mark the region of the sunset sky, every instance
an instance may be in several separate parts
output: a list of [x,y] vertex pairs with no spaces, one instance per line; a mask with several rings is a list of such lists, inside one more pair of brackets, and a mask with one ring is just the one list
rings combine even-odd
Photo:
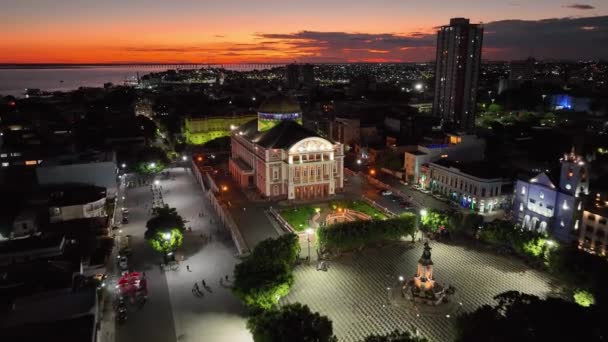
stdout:
[[212,63],[221,62],[266,62],[423,61],[434,60],[435,27],[448,24],[451,17],[466,17],[485,24],[484,59],[517,59],[531,55],[538,58],[608,58],[608,0],[567,1],[561,0],[263,0],[3,0],[0,12],[0,63],[81,63],[176,62]]

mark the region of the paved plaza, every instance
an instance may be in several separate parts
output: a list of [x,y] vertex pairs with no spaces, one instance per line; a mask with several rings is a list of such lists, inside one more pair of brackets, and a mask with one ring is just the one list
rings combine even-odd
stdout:
[[[371,248],[355,255],[347,255],[329,262],[329,272],[316,271],[315,266],[301,266],[295,269],[295,282],[291,293],[282,300],[282,304],[297,302],[309,305],[312,310],[328,316],[333,322],[334,330],[340,341],[361,341],[367,334],[389,332],[395,329],[405,330],[415,326],[429,341],[453,341],[455,336],[454,313],[448,318],[445,314],[419,312],[391,304],[390,294],[400,275],[409,280],[415,273],[418,260],[422,253],[422,243],[403,242],[381,248]],[[435,278],[440,284],[455,286],[463,310],[470,311],[484,304],[493,304],[492,296],[510,290],[515,290],[541,296],[559,292],[559,288],[554,288],[548,275],[528,269],[524,264],[513,258],[491,254],[466,247],[449,245],[431,242]]]
[[[179,270],[166,272],[177,340],[181,342],[210,341],[218,342],[251,341],[251,335],[247,329],[244,309],[239,301],[227,287],[220,284],[220,279],[225,279],[226,274],[231,280],[234,267],[238,260],[236,256],[237,251],[232,242],[217,223],[218,219],[214,214],[190,171],[182,168],[174,168],[169,171],[175,178],[171,180],[161,180],[160,184],[163,188],[164,201],[171,207],[175,207],[187,222],[186,226],[192,228],[192,232],[185,232],[183,248],[184,259],[180,264]],[[201,298],[193,294],[192,289],[196,282],[204,294]],[[201,234],[212,237],[210,241],[201,238]],[[204,289],[201,282],[204,278],[208,289]],[[205,216],[198,217],[201,210]],[[221,281],[228,286],[230,282]]]

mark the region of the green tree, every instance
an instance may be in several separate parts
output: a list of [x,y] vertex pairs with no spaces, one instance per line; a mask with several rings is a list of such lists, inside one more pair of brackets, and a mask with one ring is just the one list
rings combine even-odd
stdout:
[[163,253],[168,253],[174,251],[182,245],[183,240],[183,236],[182,232],[178,229],[172,229],[165,231],[157,231],[153,237],[148,240],[152,248],[158,252]]
[[579,305],[584,307],[588,307],[595,304],[595,299],[592,293],[586,290],[580,289],[578,289],[574,291],[573,297],[575,302]]
[[406,236],[411,236],[415,230],[416,217],[413,213],[385,220],[378,220],[358,221],[338,223],[327,227],[321,227],[317,229],[317,243],[321,249],[330,249],[345,250],[361,248],[369,244],[384,241],[396,240]]
[[146,226],[146,231],[144,235],[146,239],[149,239],[156,236],[156,233],[160,231],[165,233],[171,229],[177,229],[181,232],[183,232],[185,228],[185,223],[183,219],[177,212],[176,208],[170,208],[167,204],[162,207],[154,207],[152,213],[153,217],[147,221]]
[[421,223],[424,228],[429,231],[433,232],[437,232],[442,226],[448,229],[452,228],[451,223],[453,223],[447,215],[433,210],[429,210],[431,211],[427,211],[427,214],[421,217]]
[[276,239],[268,239],[259,243],[250,255],[235,267],[235,279],[233,289],[234,294],[241,299],[245,305],[253,309],[260,309],[269,310],[277,304],[280,298],[288,294],[293,284],[293,277],[292,270],[299,253],[299,241],[296,235],[291,234],[282,236]]
[[278,261],[286,264],[289,266],[293,266],[298,258],[300,251],[300,246],[298,236],[294,234],[286,234],[274,239],[267,239],[260,242],[253,251],[253,258],[260,260]]
[[253,336],[254,342],[272,342],[279,341],[302,342],[336,342],[337,338],[333,334],[333,329],[331,320],[327,317],[311,311],[308,306],[297,303],[286,305],[278,309],[263,311],[249,318],[247,325]]
[[266,310],[272,309],[278,302],[280,298],[288,294],[293,284],[293,276],[290,267],[284,263],[274,262],[270,260],[260,260],[253,258],[248,258],[235,266],[235,278],[233,291],[247,307],[254,309],[259,308]]
[[495,306],[485,305],[472,312],[462,314],[457,321],[458,341],[494,341],[498,342],[517,341],[562,341],[567,340],[598,341],[603,340],[608,331],[602,319],[602,312],[593,308],[585,308],[558,298],[548,298],[543,300],[538,297],[513,291],[508,291],[493,298],[498,302]]
[[363,342],[427,342],[427,339],[420,337],[415,336],[411,334],[411,333],[407,331],[402,331],[396,330],[392,332],[384,335],[377,335],[375,334],[367,336]]

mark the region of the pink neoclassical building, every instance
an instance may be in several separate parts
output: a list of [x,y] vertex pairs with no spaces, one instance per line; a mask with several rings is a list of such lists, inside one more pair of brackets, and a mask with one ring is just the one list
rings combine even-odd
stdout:
[[343,188],[343,165],[344,153],[342,144],[330,142],[300,125],[302,119],[300,106],[284,95],[277,95],[269,99],[260,106],[257,120],[253,120],[232,131],[231,138],[231,155],[229,166],[231,175],[240,186],[255,188],[266,198],[306,199],[323,198],[333,195]]

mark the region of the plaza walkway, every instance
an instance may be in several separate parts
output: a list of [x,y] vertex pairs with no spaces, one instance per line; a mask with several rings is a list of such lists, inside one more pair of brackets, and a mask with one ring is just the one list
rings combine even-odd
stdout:
[[[281,303],[299,302],[309,305],[311,309],[328,316],[333,322],[334,330],[340,341],[348,342],[361,340],[370,333],[385,333],[396,329],[407,330],[414,326],[430,341],[445,342],[454,340],[454,314],[449,316],[419,313],[393,305],[389,299],[389,293],[400,275],[407,279],[415,274],[418,260],[422,252],[422,244],[418,243],[414,246],[406,242],[378,249],[368,249],[356,255],[345,256],[330,262],[328,272],[316,271],[314,265],[296,267],[294,286],[290,294]],[[460,246],[454,246],[431,242],[435,278],[441,284],[454,286],[462,303],[462,310],[472,310],[484,304],[494,304],[492,298],[496,295],[509,290],[515,290],[541,296],[560,290],[555,288],[546,274],[530,270],[516,259],[491,254]]]

